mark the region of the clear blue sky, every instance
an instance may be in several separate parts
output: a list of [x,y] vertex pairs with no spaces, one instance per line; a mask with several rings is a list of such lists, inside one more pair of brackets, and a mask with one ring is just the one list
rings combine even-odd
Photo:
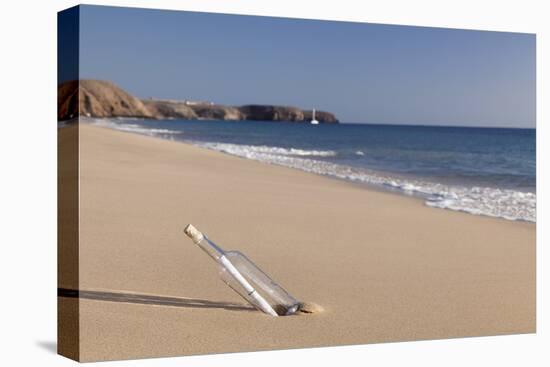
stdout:
[[278,104],[333,111],[343,122],[477,126],[535,127],[535,35],[525,34],[308,20],[92,6],[81,6],[80,61],[80,77],[111,80],[133,94],[142,97],[209,100],[224,104]]

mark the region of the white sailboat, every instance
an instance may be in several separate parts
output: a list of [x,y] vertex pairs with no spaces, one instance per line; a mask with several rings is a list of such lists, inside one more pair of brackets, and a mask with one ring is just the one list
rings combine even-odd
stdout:
[[319,122],[315,117],[316,111],[314,108],[312,111],[312,121],[311,119],[310,123],[315,125],[319,124]]

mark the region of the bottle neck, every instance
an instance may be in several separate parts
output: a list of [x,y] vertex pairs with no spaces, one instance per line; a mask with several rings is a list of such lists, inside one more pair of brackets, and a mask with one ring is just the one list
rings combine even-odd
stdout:
[[195,243],[211,257],[218,262],[225,253],[223,249],[222,249],[213,242],[209,240],[206,236],[203,236],[202,240],[198,242]]

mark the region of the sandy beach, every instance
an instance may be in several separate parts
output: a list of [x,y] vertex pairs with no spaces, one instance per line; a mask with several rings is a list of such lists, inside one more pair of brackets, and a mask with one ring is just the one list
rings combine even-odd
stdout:
[[[421,200],[379,191],[296,170],[247,160],[185,144],[80,124],[80,291],[80,360],[88,361],[312,347],[535,332],[535,225],[426,207]],[[191,222],[222,247],[241,250],[299,300],[319,303],[326,311],[312,315],[273,318],[252,309],[218,278],[216,264],[185,236],[182,229]],[[76,301],[69,295],[73,284],[59,285],[67,290],[60,303]]]

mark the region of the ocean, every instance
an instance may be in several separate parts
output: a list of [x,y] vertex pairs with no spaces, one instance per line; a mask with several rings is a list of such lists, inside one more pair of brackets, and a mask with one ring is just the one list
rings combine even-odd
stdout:
[[288,167],[418,197],[432,207],[513,220],[536,222],[536,134],[534,129],[480,128],[380,125],[366,124],[313,125],[287,122],[237,121],[140,120],[136,119],[84,119],[84,121],[115,129],[184,142],[239,157]]

